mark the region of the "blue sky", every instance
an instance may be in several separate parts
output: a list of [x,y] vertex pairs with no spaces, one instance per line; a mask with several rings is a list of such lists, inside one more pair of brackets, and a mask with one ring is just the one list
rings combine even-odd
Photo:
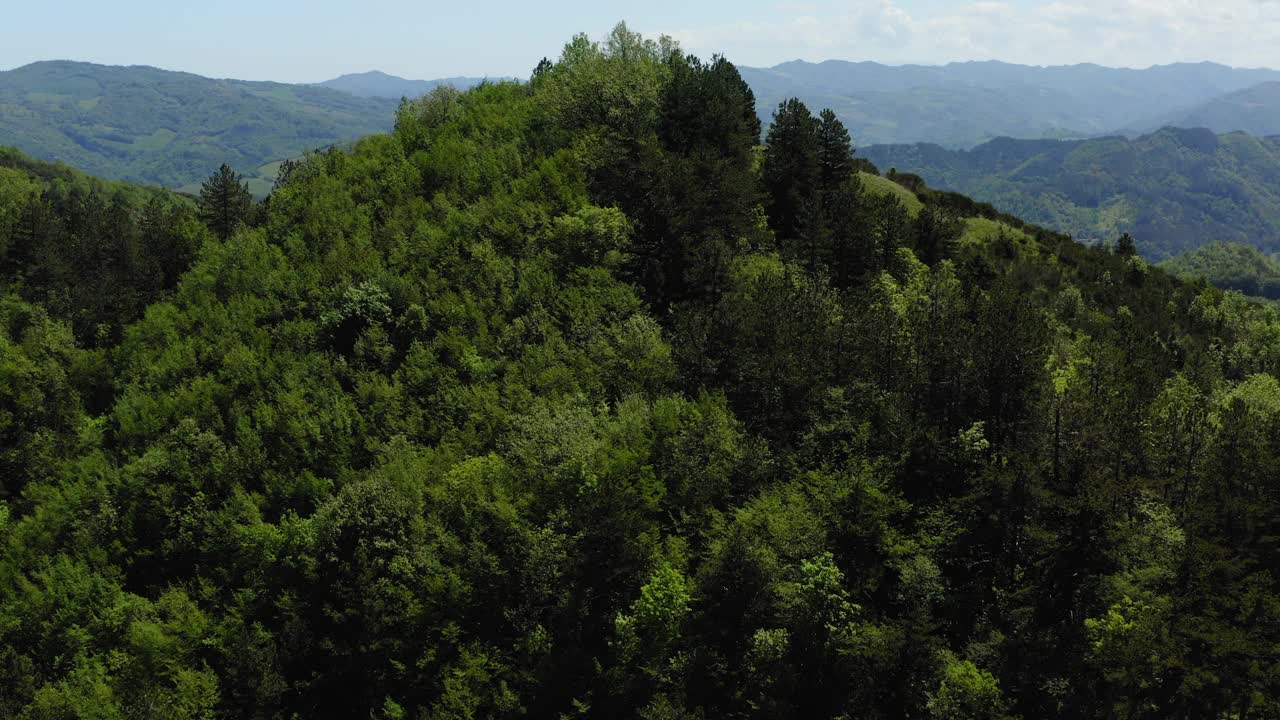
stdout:
[[213,76],[302,82],[322,80],[343,73],[377,69],[417,79],[459,75],[525,75],[543,55],[554,56],[575,31],[600,36],[621,18],[646,35],[671,34],[688,50],[704,55],[720,51],[741,65],[770,65],[796,58],[870,60],[892,63],[995,59],[1034,64],[1088,62],[1133,67],[1169,62],[1210,60],[1234,65],[1280,67],[1280,0],[980,0],[968,3],[933,0],[647,0],[627,3],[592,0],[557,2],[363,0],[355,3],[330,0],[231,0],[179,3],[168,0],[61,0],[57,2],[16,2],[4,11],[7,32],[0,48],[0,68],[11,68],[39,59],[77,59],[112,64],[147,64]]

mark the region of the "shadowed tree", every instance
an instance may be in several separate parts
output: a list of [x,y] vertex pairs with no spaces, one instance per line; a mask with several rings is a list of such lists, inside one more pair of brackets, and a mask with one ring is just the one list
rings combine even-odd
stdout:
[[246,182],[228,165],[224,163],[213,175],[202,184],[199,201],[202,219],[220,240],[226,240],[244,223],[252,204],[252,198]]
[[820,181],[819,144],[819,124],[801,100],[793,98],[780,104],[768,133],[763,168],[764,183],[769,195],[769,216],[780,239],[797,238],[801,229],[804,206],[809,203]]
[[853,149],[849,132],[830,109],[824,109],[819,115],[818,138],[818,156],[822,191],[825,196],[846,182],[853,172]]

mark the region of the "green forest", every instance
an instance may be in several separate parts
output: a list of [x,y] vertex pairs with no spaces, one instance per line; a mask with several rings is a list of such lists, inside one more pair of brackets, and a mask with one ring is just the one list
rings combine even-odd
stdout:
[[0,168],[0,717],[121,719],[822,718],[1280,718],[1280,316],[1275,309],[1146,263],[1128,236],[1091,248],[953,193],[876,175],[834,113],[786,99],[762,128],[753,94],[729,60],[688,56],[670,39],[645,40],[621,25],[599,43],[579,35],[523,82],[485,83],[464,93],[445,87],[400,104],[392,131],[284,164],[268,198],[253,202],[243,177],[224,165],[192,196],[122,186],[4,152]]
[[1160,264],[1165,270],[1185,279],[1194,280],[1201,278],[1217,287],[1271,300],[1280,300],[1280,262],[1251,245],[1221,242],[1214,242]]

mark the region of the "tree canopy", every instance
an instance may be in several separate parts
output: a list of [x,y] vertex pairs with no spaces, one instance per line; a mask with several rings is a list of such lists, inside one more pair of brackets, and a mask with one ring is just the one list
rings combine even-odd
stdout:
[[[954,194],[904,186],[858,169],[841,128],[792,101],[781,106],[761,151],[751,94],[727,59],[699,60],[619,26],[603,44],[580,35],[529,80],[441,90],[400,105],[394,132],[304,157],[226,238],[201,224],[182,197],[100,210],[96,193],[66,204],[27,173],[0,175],[0,240],[7,249],[0,331],[0,716],[23,718],[1040,718],[1280,717],[1280,585],[1271,562],[1280,500],[1280,313],[1235,294],[1180,280],[1134,255],[1079,244]],[[170,222],[199,243],[147,285],[140,309],[87,336],[57,292],[135,254],[120,240]],[[51,267],[63,248],[93,248],[100,262],[70,265],[68,280],[36,283],[29,269]],[[31,220],[70,229],[13,244]]]

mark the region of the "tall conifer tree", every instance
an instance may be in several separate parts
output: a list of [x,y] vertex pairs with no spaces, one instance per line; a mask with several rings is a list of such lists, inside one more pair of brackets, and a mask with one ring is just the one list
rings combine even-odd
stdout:
[[775,230],[781,238],[793,238],[798,236],[803,215],[802,210],[820,183],[819,146],[819,124],[807,107],[799,99],[793,98],[780,104],[768,133],[763,170],[764,180],[769,196],[769,214]]
[[221,240],[227,240],[246,219],[252,204],[252,197],[247,184],[230,166],[224,163],[213,175],[202,184],[200,195],[201,218]]
[[851,177],[853,169],[853,149],[849,132],[830,109],[825,109],[820,113],[818,133],[818,154],[823,195],[828,195]]

